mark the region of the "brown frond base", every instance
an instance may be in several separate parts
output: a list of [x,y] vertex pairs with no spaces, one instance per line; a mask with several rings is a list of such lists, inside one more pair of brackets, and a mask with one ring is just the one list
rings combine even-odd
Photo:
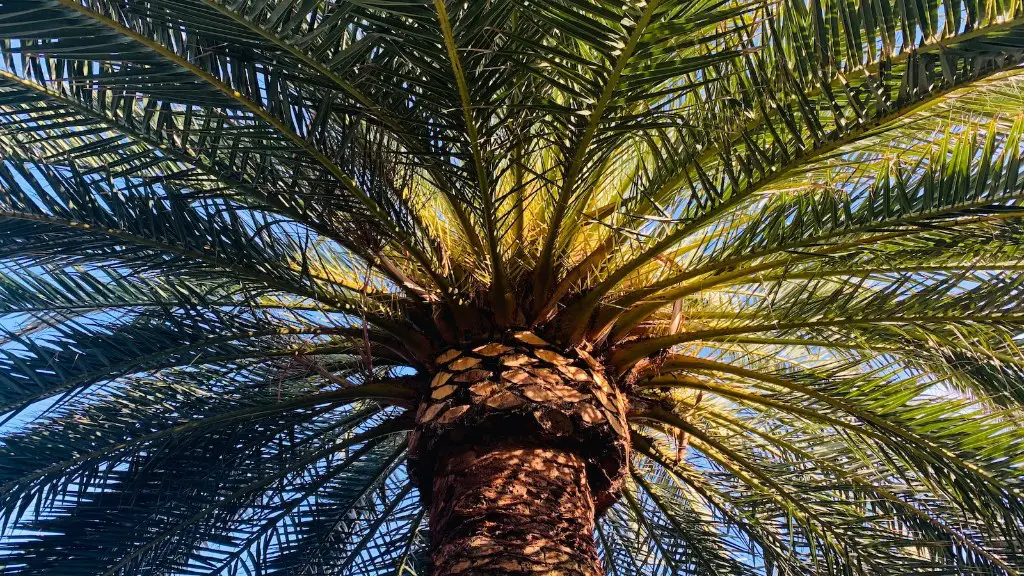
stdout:
[[550,574],[591,576],[601,573],[593,539],[594,519],[616,501],[627,470],[629,448],[625,396],[609,382],[603,366],[583,350],[559,351],[531,332],[516,332],[502,338],[446,352],[436,359],[437,368],[429,388],[424,391],[410,442],[409,470],[431,515],[432,556],[436,575]]
[[594,529],[594,505],[587,479],[586,464],[577,454],[559,449],[508,444],[504,445],[474,445],[443,451],[433,479],[433,503],[430,510],[433,574],[467,576],[528,575],[596,576],[602,573],[592,534]]
[[410,469],[425,505],[430,506],[432,478],[442,448],[460,447],[472,443],[479,445],[520,445],[557,449],[579,457],[585,464],[589,486],[599,515],[618,498],[618,492],[626,473],[629,447],[625,397],[608,379],[602,365],[583,350],[559,351],[532,332],[509,332],[502,338],[470,346],[463,350],[449,350],[436,359],[437,369],[420,405],[416,419],[417,424],[410,440]]

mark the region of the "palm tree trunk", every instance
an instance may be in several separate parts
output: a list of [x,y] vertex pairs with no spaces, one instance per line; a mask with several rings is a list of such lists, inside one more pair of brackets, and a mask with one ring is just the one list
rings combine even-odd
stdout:
[[437,366],[429,390],[424,390],[410,442],[410,474],[420,488],[421,498],[430,511],[433,574],[467,576],[543,574],[577,576],[596,576],[602,573],[593,539],[594,519],[616,500],[627,466],[629,444],[624,395],[609,381],[601,363],[582,350],[558,351],[531,332],[520,332],[464,349],[449,350],[436,359]]
[[469,447],[443,458],[433,479],[432,505],[430,510],[433,574],[438,576],[555,574],[569,576],[597,576],[602,573],[593,538],[595,507],[588,482],[585,460],[569,450],[507,445]]

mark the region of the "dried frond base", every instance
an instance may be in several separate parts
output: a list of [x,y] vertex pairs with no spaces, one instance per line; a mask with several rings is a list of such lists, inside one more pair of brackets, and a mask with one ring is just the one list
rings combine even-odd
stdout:
[[441,575],[527,575],[596,576],[603,573],[592,536],[595,518],[593,500],[587,479],[586,463],[580,456],[566,450],[505,444],[501,445],[475,445],[444,452],[433,478],[433,503],[430,509],[433,573]]
[[437,368],[429,389],[424,391],[410,443],[410,468],[426,505],[430,505],[435,463],[468,445],[511,445],[558,449],[580,460],[585,466],[589,489],[598,515],[614,502],[626,472],[629,446],[625,398],[609,380],[601,364],[584,351],[558,351],[540,337],[530,332],[510,332],[502,338],[444,352],[436,360]]

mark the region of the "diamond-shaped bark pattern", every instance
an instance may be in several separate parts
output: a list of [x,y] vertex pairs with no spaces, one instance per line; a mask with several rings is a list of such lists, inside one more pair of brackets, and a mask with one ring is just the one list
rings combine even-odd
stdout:
[[416,414],[416,428],[411,438],[410,463],[425,502],[430,502],[429,488],[441,450],[468,442],[515,443],[543,447],[556,447],[578,455],[586,464],[588,479],[599,513],[614,501],[625,471],[629,446],[625,398],[609,380],[601,364],[581,350],[559,350],[531,332],[517,332],[493,341],[478,343],[461,350],[447,350],[436,359],[437,370]]
[[433,574],[467,576],[597,576],[602,573],[593,537],[595,510],[587,480],[586,464],[580,456],[564,450],[549,448],[509,446],[486,446],[481,451],[470,445],[442,460],[433,479],[434,500],[430,510],[432,546]]

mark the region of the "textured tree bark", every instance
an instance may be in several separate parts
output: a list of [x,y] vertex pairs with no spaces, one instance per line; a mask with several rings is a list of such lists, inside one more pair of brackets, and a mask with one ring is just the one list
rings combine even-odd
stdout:
[[624,394],[609,378],[601,362],[582,349],[559,349],[531,332],[511,332],[439,354],[430,385],[422,391],[415,427],[410,437],[409,470],[430,513],[433,571],[436,576],[546,575],[591,576],[602,574],[593,539],[595,517],[615,502],[628,468],[629,442]]
[[470,447],[442,457],[433,479],[433,495],[430,513],[431,525],[433,572],[436,576],[546,575],[597,576],[602,573],[593,538],[595,511],[584,460],[573,452],[549,448],[512,445]]

